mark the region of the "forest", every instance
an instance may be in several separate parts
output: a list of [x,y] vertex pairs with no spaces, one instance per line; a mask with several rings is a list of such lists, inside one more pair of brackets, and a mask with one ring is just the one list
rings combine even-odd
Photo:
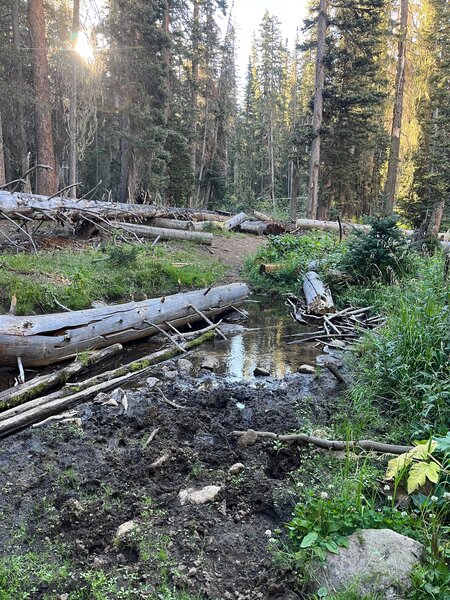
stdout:
[[[450,0],[303,0],[303,19],[286,24],[286,13],[267,0],[0,0],[0,569],[0,600],[450,600],[450,89]],[[259,15],[249,23],[241,15]]]

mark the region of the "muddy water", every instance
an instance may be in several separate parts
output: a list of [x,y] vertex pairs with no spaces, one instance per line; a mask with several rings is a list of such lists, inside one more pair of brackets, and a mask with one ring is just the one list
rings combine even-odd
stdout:
[[286,335],[308,331],[310,328],[294,322],[289,314],[286,306],[281,302],[275,302],[262,297],[245,303],[244,308],[249,314],[248,320],[239,324],[240,331],[233,331],[233,327],[228,327],[226,323],[223,328],[229,341],[216,341],[199,349],[195,354],[217,358],[220,364],[217,373],[223,375],[232,380],[252,379],[255,368],[259,367],[268,370],[272,377],[281,377],[294,372],[303,364],[315,364],[315,359],[320,352],[313,344],[287,345]]

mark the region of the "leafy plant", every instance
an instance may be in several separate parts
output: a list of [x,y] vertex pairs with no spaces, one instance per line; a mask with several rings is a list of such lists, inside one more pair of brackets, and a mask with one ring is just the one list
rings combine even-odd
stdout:
[[407,489],[409,495],[425,485],[427,480],[435,484],[438,483],[440,474],[442,467],[432,456],[438,445],[433,439],[428,441],[418,442],[413,449],[389,461],[386,476],[386,480],[396,480],[396,482],[405,477],[407,481]]

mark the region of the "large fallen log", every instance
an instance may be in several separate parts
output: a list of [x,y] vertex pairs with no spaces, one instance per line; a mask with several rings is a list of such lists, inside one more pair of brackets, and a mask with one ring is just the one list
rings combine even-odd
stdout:
[[278,235],[284,233],[290,229],[288,225],[284,223],[273,221],[269,222],[259,221],[252,221],[246,220],[239,225],[239,230],[245,233],[251,233],[259,235]]
[[[202,231],[207,223],[213,223],[213,221],[201,221],[185,220],[162,218],[153,218],[149,224],[152,226],[161,228],[181,230],[190,231]],[[221,222],[217,221],[218,225]]]
[[303,285],[303,289],[307,304],[307,313],[318,315],[323,315],[334,312],[336,311],[330,290],[323,283],[315,271],[310,271],[304,276]]
[[225,230],[226,230],[230,231],[235,229],[242,223],[246,220],[247,220],[247,216],[246,214],[242,212],[234,216],[226,221],[224,225]]
[[77,222],[85,218],[96,221],[101,219],[130,220],[144,220],[158,217],[175,218],[185,218],[189,220],[206,221],[217,221],[224,222],[229,220],[230,216],[206,211],[201,211],[184,208],[161,207],[150,205],[106,202],[91,200],[86,200],[57,197],[51,198],[39,195],[23,193],[10,193],[0,190],[0,219],[8,217],[12,219],[23,218],[29,218],[39,220],[52,220],[64,218],[73,222]]
[[175,346],[171,346],[144,356],[138,359],[125,364],[115,369],[104,372],[75,384],[67,383],[60,389],[48,395],[24,402],[0,413],[0,424],[5,421],[12,418],[57,399],[72,396],[93,387],[97,388],[102,383],[117,380],[124,381],[120,378],[128,374],[143,374],[147,372],[150,367],[175,357],[183,352],[187,352],[194,349],[203,343],[213,339],[215,335],[215,331],[209,331],[200,334],[192,340],[185,343],[182,348]]
[[202,311],[208,318],[229,311],[232,307],[240,304],[249,296],[249,289],[245,283],[236,283],[228,285],[183,293],[160,298],[92,309],[37,316],[28,316],[0,315],[0,365],[15,365],[20,356],[25,367],[47,365],[70,358],[83,351],[102,348],[117,343],[124,343],[149,336],[169,327],[168,322],[176,328],[201,319],[195,309]]
[[90,354],[84,358],[79,357],[76,361],[47,375],[38,376],[29,381],[12,388],[0,392],[0,411],[25,403],[43,394],[59,385],[63,385],[71,378],[89,368],[118,354],[122,349],[121,344],[115,344],[102,350]]
[[184,240],[191,241],[208,245],[211,245],[213,238],[213,234],[204,232],[182,230],[161,228],[159,227],[152,227],[144,225],[112,221],[111,226],[112,228],[129,232],[139,237],[150,238],[152,239],[157,238],[164,240]]

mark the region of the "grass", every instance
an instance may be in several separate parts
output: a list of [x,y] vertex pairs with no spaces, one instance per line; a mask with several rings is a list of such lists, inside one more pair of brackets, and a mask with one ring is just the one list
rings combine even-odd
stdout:
[[359,417],[367,422],[373,421],[375,411],[380,412],[391,421],[391,430],[397,428],[398,436],[405,442],[413,438],[447,433],[450,417],[450,326],[449,287],[443,283],[443,257],[440,253],[433,258],[419,259],[419,276],[407,279],[394,286],[377,285],[366,287],[351,287],[346,294],[346,301],[356,305],[370,305],[386,316],[386,325],[376,333],[369,333],[363,338],[355,367],[356,382],[350,395],[352,400],[351,412],[353,424]]
[[3,254],[0,258],[0,312],[8,312],[12,294],[17,296],[17,314],[22,315],[61,311],[56,301],[73,310],[88,308],[93,301],[111,302],[131,299],[137,293],[144,294],[149,298],[165,294],[174,293],[186,288],[198,288],[210,285],[222,277],[225,269],[217,260],[202,255],[196,246],[183,242],[176,250],[171,244],[160,244],[153,249],[150,244],[141,246],[131,244],[107,247],[102,250],[86,249],[78,251],[72,249],[49,252],[40,252],[36,255],[20,254]]

